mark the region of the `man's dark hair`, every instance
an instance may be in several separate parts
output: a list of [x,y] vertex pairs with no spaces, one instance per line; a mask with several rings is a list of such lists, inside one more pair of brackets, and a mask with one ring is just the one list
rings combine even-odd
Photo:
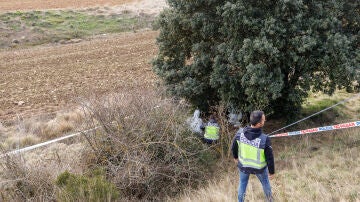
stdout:
[[264,112],[263,111],[255,110],[257,111],[253,111],[250,116],[250,124],[254,126],[261,121],[262,115],[264,115]]

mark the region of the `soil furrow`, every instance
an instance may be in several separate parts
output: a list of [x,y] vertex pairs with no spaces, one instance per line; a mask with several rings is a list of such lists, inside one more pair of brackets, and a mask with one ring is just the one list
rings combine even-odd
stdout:
[[0,83],[0,119],[8,119],[14,117],[18,114],[25,115],[29,112],[34,113],[34,111],[39,113],[55,111],[71,104],[73,99],[79,96],[91,93],[97,93],[101,94],[108,93],[126,88],[147,88],[152,86],[155,82],[155,76],[152,74],[150,62],[155,55],[157,51],[155,44],[155,39],[158,33],[151,31],[146,32],[122,34],[69,45],[63,45],[45,46],[30,48],[4,51],[0,52],[0,70],[1,74]]

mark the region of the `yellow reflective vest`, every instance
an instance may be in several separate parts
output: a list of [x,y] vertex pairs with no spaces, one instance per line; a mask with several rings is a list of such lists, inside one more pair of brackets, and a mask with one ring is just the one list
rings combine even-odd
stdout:
[[216,124],[209,124],[205,127],[205,131],[204,138],[211,140],[218,140],[219,138],[219,129],[218,124],[214,123]]
[[236,140],[238,145],[238,156],[239,160],[243,167],[248,167],[256,169],[262,169],[266,167],[267,165],[265,157],[264,147],[265,147],[266,136],[262,134],[257,138],[253,140],[248,140],[242,132],[239,139],[240,140]]

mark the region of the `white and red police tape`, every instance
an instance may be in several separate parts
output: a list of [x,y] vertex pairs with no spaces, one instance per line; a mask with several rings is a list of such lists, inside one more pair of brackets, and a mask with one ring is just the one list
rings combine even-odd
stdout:
[[[344,123],[330,126],[326,126],[315,128],[308,129],[297,131],[290,132],[277,134],[269,136],[270,137],[278,137],[291,136],[307,134],[333,130],[349,128],[356,127],[360,126],[360,121],[356,121],[354,122]],[[66,136],[58,138],[45,142],[20,149],[9,152],[2,155],[0,155],[0,159],[8,155],[18,154],[27,151],[47,145],[56,142],[86,133],[97,129],[101,127],[96,127],[91,129],[90,129],[80,132]]]
[[12,151],[6,153],[2,155],[0,155],[0,158],[2,158],[8,155],[12,155],[17,154],[31,150],[56,142],[66,139],[71,138],[75,136],[77,136],[81,134],[84,134],[97,129],[101,127],[96,127],[91,129],[90,129],[80,132],[72,134],[62,137],[54,139],[49,141],[34,145],[20,149],[19,149]]
[[314,128],[302,130],[290,132],[277,134],[269,136],[270,137],[276,137],[291,136],[307,134],[320,132],[333,130],[349,128],[355,127],[359,127],[360,125],[360,121],[356,121],[354,122],[344,123],[330,126],[326,126]]

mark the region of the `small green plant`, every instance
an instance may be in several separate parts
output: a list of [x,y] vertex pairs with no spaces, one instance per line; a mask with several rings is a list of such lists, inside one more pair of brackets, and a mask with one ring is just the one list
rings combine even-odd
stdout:
[[119,197],[119,193],[116,188],[115,185],[107,181],[104,176],[103,172],[97,171],[93,172],[93,176],[88,176],[72,174],[66,171],[57,177],[56,184],[60,189],[58,196],[59,201],[111,201],[115,200]]

